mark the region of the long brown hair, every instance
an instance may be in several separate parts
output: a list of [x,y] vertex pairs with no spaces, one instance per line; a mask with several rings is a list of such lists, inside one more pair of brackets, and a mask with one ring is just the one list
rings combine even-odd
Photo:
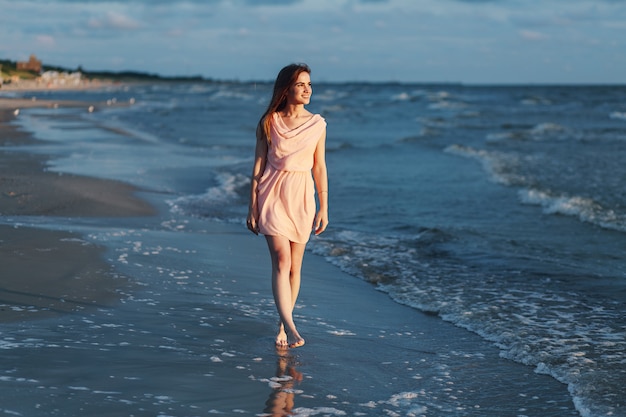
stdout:
[[258,124],[257,131],[262,130],[268,145],[271,143],[270,132],[271,115],[284,109],[287,102],[287,96],[289,88],[294,84],[301,73],[304,72],[311,73],[310,69],[306,64],[301,63],[297,64],[291,64],[281,69],[274,84],[273,93],[272,97],[267,109],[261,117]]

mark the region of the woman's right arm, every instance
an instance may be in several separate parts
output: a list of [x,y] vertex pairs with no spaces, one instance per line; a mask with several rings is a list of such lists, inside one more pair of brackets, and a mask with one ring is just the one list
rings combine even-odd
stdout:
[[247,226],[249,230],[258,235],[259,231],[258,224],[258,194],[257,196],[259,182],[264,172],[267,158],[268,145],[260,123],[257,127],[256,136],[256,146],[254,162],[252,173],[250,192],[249,211],[247,219]]

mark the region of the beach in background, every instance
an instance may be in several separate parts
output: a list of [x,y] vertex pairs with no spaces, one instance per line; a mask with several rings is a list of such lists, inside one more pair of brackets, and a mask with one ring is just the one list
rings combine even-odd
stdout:
[[335,84],[316,86],[311,109],[327,118],[331,221],[329,232],[309,242],[296,321],[308,343],[302,348],[278,353],[272,346],[277,320],[269,280],[269,261],[264,241],[245,231],[247,184],[253,155],[256,118],[263,110],[272,85],[261,83],[164,83],[152,85],[121,85],[86,91],[5,92],[0,133],[0,259],[3,263],[0,301],[1,411],[15,415],[286,415],[538,416],[623,416],[624,350],[624,228],[623,160],[626,132],[624,88],[544,87],[467,87],[451,85]]

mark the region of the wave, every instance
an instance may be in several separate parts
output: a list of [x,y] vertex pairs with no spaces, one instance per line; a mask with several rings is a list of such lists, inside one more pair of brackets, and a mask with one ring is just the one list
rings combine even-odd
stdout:
[[468,107],[465,103],[448,100],[440,100],[432,103],[428,106],[429,109],[438,110],[457,110],[462,109]]
[[507,130],[503,132],[491,133],[487,135],[487,141],[492,142],[496,142],[508,140],[519,141],[553,141],[582,140],[583,134],[572,129],[557,123],[545,122],[523,129],[516,129],[509,125],[503,125],[502,127]]
[[478,334],[498,347],[503,357],[535,368],[535,372],[550,375],[568,386],[579,412],[584,416],[609,415],[610,407],[601,412],[603,401],[602,387],[607,387],[607,393],[620,384],[621,373],[611,371],[622,367],[623,358],[619,353],[626,349],[626,332],[620,327],[621,305],[604,300],[600,303],[574,293],[562,291],[559,283],[551,279],[517,271],[474,269],[457,261],[453,248],[457,237],[440,229],[421,229],[406,235],[379,235],[354,231],[331,232],[327,237],[316,238],[312,250],[347,272],[375,285],[397,302],[430,314],[436,314],[447,321]]
[[249,187],[249,177],[245,175],[237,173],[219,173],[216,178],[217,184],[207,189],[205,193],[197,195],[187,195],[171,200],[166,201],[170,206],[172,212],[189,216],[210,218],[221,221],[240,221],[243,214],[244,200]]
[[435,138],[441,135],[441,130],[433,129],[428,127],[424,127],[418,131],[415,135],[404,137],[398,140],[399,143],[409,143],[420,142],[426,139],[431,138]]
[[426,96],[427,96],[427,92],[424,90],[416,90],[411,92],[402,92],[391,96],[391,101],[396,102],[412,102],[421,99]]
[[530,131],[531,136],[536,138],[540,138],[544,136],[555,135],[555,134],[559,135],[569,130],[565,127],[556,123],[547,122],[545,123],[541,123],[533,127]]
[[410,101],[411,99],[411,95],[408,94],[410,93],[403,92],[401,93],[400,93],[391,97],[391,100],[394,101]]
[[523,174],[522,158],[514,153],[507,153],[496,151],[479,150],[471,147],[456,144],[447,147],[444,151],[453,154],[477,160],[482,164],[484,170],[489,174],[492,181],[506,186],[523,187],[519,192],[520,201],[525,204],[542,206],[545,214],[575,216],[581,221],[596,225],[607,229],[626,232],[626,214],[604,206],[593,199],[580,196],[545,191],[531,186],[534,182],[533,178]]
[[545,214],[557,214],[577,217],[579,220],[609,229],[623,232],[626,231],[626,214],[620,214],[611,209],[607,209],[597,202],[592,199],[579,196],[558,195],[554,195],[548,192],[535,189],[524,189],[519,191],[518,195],[522,203],[542,206]]
[[525,184],[527,180],[524,176],[516,172],[514,169],[520,165],[519,156],[513,153],[507,153],[496,151],[478,150],[471,147],[457,144],[453,144],[445,148],[444,152],[453,154],[477,160],[481,163],[483,167],[490,175],[491,180],[497,183],[510,186],[515,185]]
[[609,117],[612,119],[615,119],[626,120],[626,112],[620,112],[617,111],[610,113]]
[[253,95],[246,93],[235,91],[231,89],[224,88],[217,91],[209,96],[209,100],[234,100],[251,101],[255,98]]
[[539,96],[529,96],[520,100],[520,104],[527,106],[535,106],[542,105],[547,106],[552,104],[552,101],[546,98]]
[[313,95],[315,101],[332,102],[349,97],[349,93],[345,91],[340,91],[333,89],[326,89],[320,92],[314,91],[314,97]]

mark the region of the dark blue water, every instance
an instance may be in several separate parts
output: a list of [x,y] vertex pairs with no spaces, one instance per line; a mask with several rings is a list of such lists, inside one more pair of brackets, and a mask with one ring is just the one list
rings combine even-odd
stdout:
[[[626,415],[623,392],[626,381],[626,171],[626,87],[470,87],[458,85],[409,85],[353,84],[315,86],[310,111],[322,113],[328,124],[327,157],[330,179],[330,229],[310,243],[310,249],[359,278],[375,283],[395,300],[424,311],[435,312],[445,320],[472,331],[499,346],[503,357],[526,364],[567,384],[578,411],[583,416]],[[51,169],[121,179],[155,191],[166,191],[168,204],[177,215],[207,221],[242,223],[247,211],[248,177],[251,169],[255,125],[269,98],[271,84],[166,84],[158,86],[135,86],[104,92],[56,93],[55,97],[101,100],[113,98],[119,103],[135,102],[129,107],[104,107],[82,115],[79,124],[92,123],[94,132],[90,143],[77,147],[65,133],[55,141],[56,124],[67,130],[72,118],[46,118],[46,111],[34,111],[25,124],[34,124],[51,145],[41,151],[58,153]],[[116,141],[97,133],[103,128],[126,133]]]

